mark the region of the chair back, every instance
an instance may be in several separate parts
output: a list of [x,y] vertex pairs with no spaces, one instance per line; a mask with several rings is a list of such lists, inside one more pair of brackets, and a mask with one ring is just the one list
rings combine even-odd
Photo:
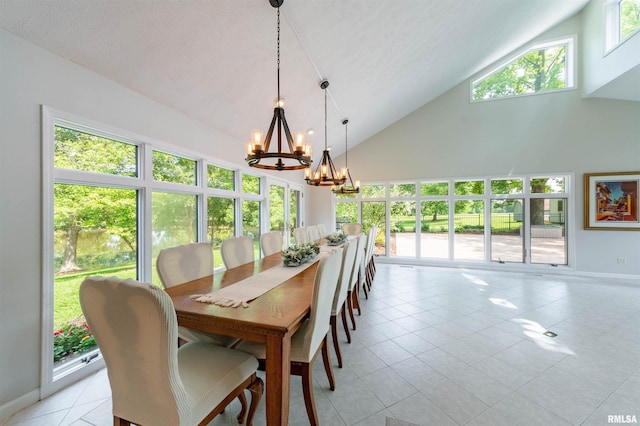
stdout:
[[314,286],[312,297],[308,323],[305,329],[300,331],[304,332],[302,347],[301,352],[309,361],[317,351],[329,330],[330,324],[330,319],[334,296],[339,277],[342,258],[341,249],[336,251],[321,259],[316,270]]
[[378,225],[374,225],[369,229],[367,241],[367,248],[366,255],[365,264],[368,264],[372,257],[375,246],[375,241],[378,229]]
[[222,242],[221,249],[221,255],[226,269],[230,269],[254,261],[255,257],[252,238],[248,236],[241,236],[227,239]]
[[304,244],[309,242],[308,234],[306,229],[304,228],[295,228],[293,232],[294,240],[295,240],[295,244],[299,245]]
[[359,235],[362,231],[362,225],[358,223],[344,223],[342,226],[342,230],[345,235]]
[[360,269],[362,263],[364,258],[367,242],[367,235],[361,233],[357,238],[357,250],[356,255],[351,274],[348,290],[351,291],[354,289],[358,281]]
[[264,256],[268,256],[282,251],[283,241],[283,236],[281,231],[273,231],[263,234],[261,237],[260,244],[261,242],[261,248]]
[[344,244],[343,249],[342,261],[339,279],[334,297],[332,309],[332,315],[337,315],[340,309],[343,305],[347,297],[351,277],[356,256],[358,242],[355,240]]
[[164,288],[168,288],[178,284],[187,282],[213,274],[213,255],[211,246],[207,243],[194,243],[164,249],[159,252],[156,262],[156,267],[159,277]]
[[112,394],[113,415],[140,424],[150,425],[181,424],[181,418],[187,416],[190,403],[179,375],[177,356],[177,318],[171,299],[160,287],[127,279],[95,276],[86,278],[80,286],[79,293],[81,308],[104,358]]
[[313,225],[307,227],[307,231],[309,240],[309,242],[314,242],[320,239],[320,236],[318,232],[317,226]]
[[326,228],[324,224],[318,224],[317,227],[319,237],[322,238],[326,237],[328,234]]

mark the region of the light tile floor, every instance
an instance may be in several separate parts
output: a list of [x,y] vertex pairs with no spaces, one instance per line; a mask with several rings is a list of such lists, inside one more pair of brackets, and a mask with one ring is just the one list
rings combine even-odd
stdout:
[[[334,369],[338,388],[331,392],[319,357],[314,368],[315,394],[321,425],[384,425],[387,418],[423,425],[465,425],[474,426],[527,425],[606,425],[617,419],[634,419],[607,416],[640,416],[640,282],[629,280],[380,264],[368,301],[362,297],[362,316],[357,317],[357,330],[352,332],[353,342],[349,345],[341,335],[345,367]],[[112,425],[111,402],[106,372],[101,371],[3,421],[0,425]],[[307,421],[299,377],[292,377],[290,425],[304,425]],[[235,425],[239,404],[235,401],[225,412],[214,420],[211,425]],[[255,424],[264,425],[264,405],[262,401]],[[542,334],[547,329],[558,334],[552,339]]]

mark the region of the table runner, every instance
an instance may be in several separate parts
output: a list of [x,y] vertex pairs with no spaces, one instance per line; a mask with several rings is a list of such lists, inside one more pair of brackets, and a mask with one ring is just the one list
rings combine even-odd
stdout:
[[[198,302],[214,304],[219,306],[228,307],[240,307],[249,308],[248,302],[258,297],[286,281],[314,264],[316,262],[308,262],[296,267],[286,267],[281,264],[268,269],[224,288],[205,294],[196,294],[189,296]],[[337,247],[327,247],[321,248],[321,252],[317,256],[319,259],[338,249]]]

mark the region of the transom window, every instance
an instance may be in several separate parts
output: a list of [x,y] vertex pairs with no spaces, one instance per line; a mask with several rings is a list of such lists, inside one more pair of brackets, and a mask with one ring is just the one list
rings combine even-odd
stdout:
[[493,70],[472,82],[471,93],[471,101],[478,101],[541,93],[574,88],[573,69],[573,38],[537,44],[519,55],[510,59]]
[[607,52],[613,49],[640,31],[640,0],[619,0],[610,3],[606,6],[605,13],[605,40]]

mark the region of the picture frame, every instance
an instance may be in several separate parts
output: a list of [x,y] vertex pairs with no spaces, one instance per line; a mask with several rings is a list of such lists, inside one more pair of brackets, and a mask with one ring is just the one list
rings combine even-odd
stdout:
[[584,230],[619,230],[640,231],[639,193],[640,189],[640,171],[633,172],[591,173],[584,174]]

